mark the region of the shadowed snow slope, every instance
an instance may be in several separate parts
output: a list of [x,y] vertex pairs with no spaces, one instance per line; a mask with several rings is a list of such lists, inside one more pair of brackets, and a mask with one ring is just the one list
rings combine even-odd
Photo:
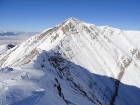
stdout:
[[140,32],[138,31],[124,31],[106,26],[99,27],[92,24],[89,24],[73,18],[70,18],[61,24],[54,27],[46,30],[41,33],[34,36],[22,43],[9,50],[5,53],[0,56],[0,64],[1,68],[0,73],[0,78],[2,82],[0,82],[0,104],[3,105],[46,105],[44,104],[51,105],[133,105],[139,105],[140,102],[138,98],[140,97],[140,54],[139,38]]

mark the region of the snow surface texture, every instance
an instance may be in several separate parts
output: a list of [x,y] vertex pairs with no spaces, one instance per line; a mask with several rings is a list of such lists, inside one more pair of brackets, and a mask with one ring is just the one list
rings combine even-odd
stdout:
[[92,24],[89,24],[73,18],[70,18],[59,25],[52,28],[46,30],[41,33],[34,36],[22,43],[9,50],[5,53],[0,56],[0,99],[0,105],[139,105],[140,101],[139,99],[140,95],[140,51],[139,41],[140,31],[124,31],[107,26],[103,26],[99,27]]

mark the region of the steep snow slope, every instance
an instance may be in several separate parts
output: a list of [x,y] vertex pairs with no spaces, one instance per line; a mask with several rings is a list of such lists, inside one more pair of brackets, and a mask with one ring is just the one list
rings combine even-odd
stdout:
[[[42,105],[46,104],[51,105],[105,105],[138,105],[140,102],[137,97],[140,97],[140,61],[139,42],[137,38],[140,33],[131,31],[124,31],[106,26],[98,27],[94,25],[83,22],[73,18],[70,18],[61,24],[50,29],[45,30],[41,33],[34,36],[10,50],[0,56],[1,76],[0,76],[2,81],[0,87],[1,85],[0,103],[3,105],[7,104],[18,105],[23,105],[35,104]],[[134,38],[133,35],[138,36]],[[133,39],[132,41],[131,36]]]

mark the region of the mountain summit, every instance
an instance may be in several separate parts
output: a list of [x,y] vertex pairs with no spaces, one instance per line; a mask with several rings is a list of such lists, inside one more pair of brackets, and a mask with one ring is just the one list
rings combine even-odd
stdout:
[[55,27],[46,30],[34,36],[22,43],[9,50],[5,53],[0,56],[0,78],[2,82],[0,82],[0,92],[0,104],[3,105],[139,105],[140,101],[139,99],[140,95],[140,51],[139,53],[140,47],[139,41],[140,39],[140,31],[125,31],[107,26],[95,26],[94,24],[90,24],[86,23],[74,18],[70,18]]

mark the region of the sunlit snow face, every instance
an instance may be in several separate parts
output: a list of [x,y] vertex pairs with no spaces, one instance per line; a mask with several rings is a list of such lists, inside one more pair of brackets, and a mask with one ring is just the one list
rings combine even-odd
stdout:
[[[139,90],[140,86],[139,81],[140,70],[139,72],[140,65],[139,62],[140,58],[139,45],[138,43],[139,35],[137,32],[129,31],[124,31],[106,26],[100,27],[82,22],[76,19],[71,18],[61,24],[54,27],[46,30],[39,34],[34,36],[20,44],[16,46],[0,56],[0,90],[4,92],[1,96],[7,98],[0,98],[0,102],[4,102],[1,104],[15,104],[24,103],[28,102],[33,105],[37,103],[38,105],[42,105],[46,104],[51,105],[58,104],[56,105],[75,104],[83,105],[87,104],[89,105],[98,104],[108,105],[110,104],[123,102],[130,103],[132,105],[132,102],[137,105],[140,91]],[[128,97],[125,99],[126,96],[131,96],[131,95],[135,97]],[[12,46],[9,44],[8,48]],[[4,46],[0,48],[6,48]],[[78,98],[75,100],[75,96]]]

